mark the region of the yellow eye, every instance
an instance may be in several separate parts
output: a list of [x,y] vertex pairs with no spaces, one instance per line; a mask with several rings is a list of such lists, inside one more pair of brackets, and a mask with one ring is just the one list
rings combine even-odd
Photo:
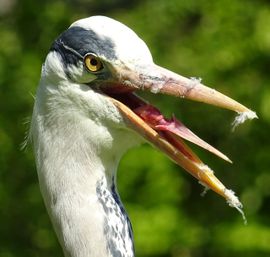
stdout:
[[96,55],[92,54],[86,54],[84,58],[84,63],[86,68],[91,72],[95,72],[99,71],[103,68],[103,64],[102,63]]

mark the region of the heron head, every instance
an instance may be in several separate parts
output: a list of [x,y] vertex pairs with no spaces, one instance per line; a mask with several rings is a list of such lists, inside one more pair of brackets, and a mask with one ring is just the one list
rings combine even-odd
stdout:
[[205,142],[193,133],[180,122],[174,118],[170,119],[165,118],[158,109],[143,100],[136,95],[136,91],[143,90],[153,93],[160,93],[202,102],[246,114],[246,117],[252,118],[256,117],[255,113],[239,103],[215,90],[205,86],[198,79],[189,79],[154,64],[149,50],[145,43],[130,29],[121,23],[109,18],[101,16],[95,16],[75,22],[55,40],[43,68],[43,74],[52,80],[65,81],[84,85],[83,90],[93,90],[110,101],[123,117],[127,126],[140,134],[148,141],[164,152],[173,160],[194,176],[204,185],[210,188],[227,199],[232,206],[239,208],[241,204],[238,200],[214,175],[211,169],[204,165],[194,152],[184,143],[183,139],[190,141],[208,150],[226,160],[230,161],[226,156]]

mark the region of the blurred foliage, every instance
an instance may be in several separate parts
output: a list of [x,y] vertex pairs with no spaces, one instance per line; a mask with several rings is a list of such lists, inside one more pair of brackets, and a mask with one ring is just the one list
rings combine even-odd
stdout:
[[197,182],[163,155],[148,145],[132,150],[124,157],[121,163],[118,178],[119,190],[133,223],[137,256],[142,257],[148,256],[199,257],[215,256],[224,257],[258,257],[270,256],[270,171],[270,86],[270,6],[269,1],[237,0],[233,1],[160,0],[129,1],[121,0],[71,0],[67,1],[53,0],[36,1],[32,0],[0,0],[0,7],[0,221],[0,257],[62,256],[62,252],[54,234],[39,191],[33,156],[31,150],[21,151],[20,146],[24,139],[33,105],[33,97],[39,78],[42,63],[53,40],[75,20],[84,17],[99,14],[107,15],[123,22],[137,32],[146,42],[151,50],[156,63],[189,77],[193,76],[202,77],[205,84],[210,85],[257,111],[260,119],[244,124],[232,134],[230,124],[234,118],[233,113],[201,104],[168,97],[144,95],[157,105],[168,115],[172,112],[204,139],[229,155],[235,164],[229,165],[194,146],[194,149],[204,161],[210,165],[226,185],[234,189],[241,198],[248,221],[248,226],[244,225],[240,215],[233,209],[227,206],[221,198],[210,191],[204,198],[200,197],[201,187]]

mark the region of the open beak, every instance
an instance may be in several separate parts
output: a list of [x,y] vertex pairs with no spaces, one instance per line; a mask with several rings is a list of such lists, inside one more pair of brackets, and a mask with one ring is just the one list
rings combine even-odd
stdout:
[[222,158],[227,161],[232,162],[225,155],[201,139],[192,132],[181,122],[175,118],[167,119],[162,115],[158,109],[138,97],[134,92],[137,90],[146,90],[155,93],[160,93],[202,102],[235,111],[244,118],[255,118],[256,114],[241,104],[217,91],[201,84],[200,80],[193,78],[189,79],[153,64],[146,67],[137,67],[133,69],[121,66],[114,67],[115,78],[107,84],[101,88],[108,96],[113,103],[119,110],[125,118],[129,127],[135,130],[140,134],[148,141],[167,154],[170,158],[187,171],[193,176],[198,179],[201,184],[211,189],[225,198],[229,204],[239,210],[242,206],[238,199],[231,190],[228,190],[216,177],[211,169],[201,161],[197,155],[184,143],[183,139],[198,145]]

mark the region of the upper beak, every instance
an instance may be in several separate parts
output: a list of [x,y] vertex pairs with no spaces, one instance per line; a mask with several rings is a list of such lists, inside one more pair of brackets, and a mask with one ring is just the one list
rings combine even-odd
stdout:
[[115,67],[114,73],[117,74],[117,80],[120,81],[124,88],[144,90],[148,90],[154,93],[160,93],[174,96],[184,98],[209,104],[234,111],[240,113],[246,112],[255,114],[253,112],[243,105],[219,92],[200,83],[200,79],[192,78],[188,78],[184,77],[164,68],[154,64],[149,64],[148,66],[142,67],[131,68],[125,67]]
[[[161,93],[197,101],[213,105],[234,111],[240,114],[244,113],[246,118],[256,118],[256,114],[243,105],[219,92],[204,85],[198,80],[193,78],[189,79],[161,67],[151,63],[150,65],[142,67],[130,68],[119,66],[114,67],[115,71],[111,72],[116,76],[113,82],[107,84],[105,91],[110,93],[110,99],[126,119],[129,126],[134,129],[155,146],[165,152],[168,156],[192,175],[198,179],[200,183],[211,189],[225,198],[226,198],[230,205],[241,209],[241,204],[236,196],[221,183],[215,176],[212,170],[201,161],[183,141],[182,138],[192,142],[212,152],[225,160],[230,161],[227,157],[198,137],[188,129],[179,121],[175,119],[167,119],[154,107],[145,102],[132,93],[127,93],[123,94],[123,92],[130,92],[136,90],[147,90],[153,93]],[[118,93],[122,97],[115,97]]]

